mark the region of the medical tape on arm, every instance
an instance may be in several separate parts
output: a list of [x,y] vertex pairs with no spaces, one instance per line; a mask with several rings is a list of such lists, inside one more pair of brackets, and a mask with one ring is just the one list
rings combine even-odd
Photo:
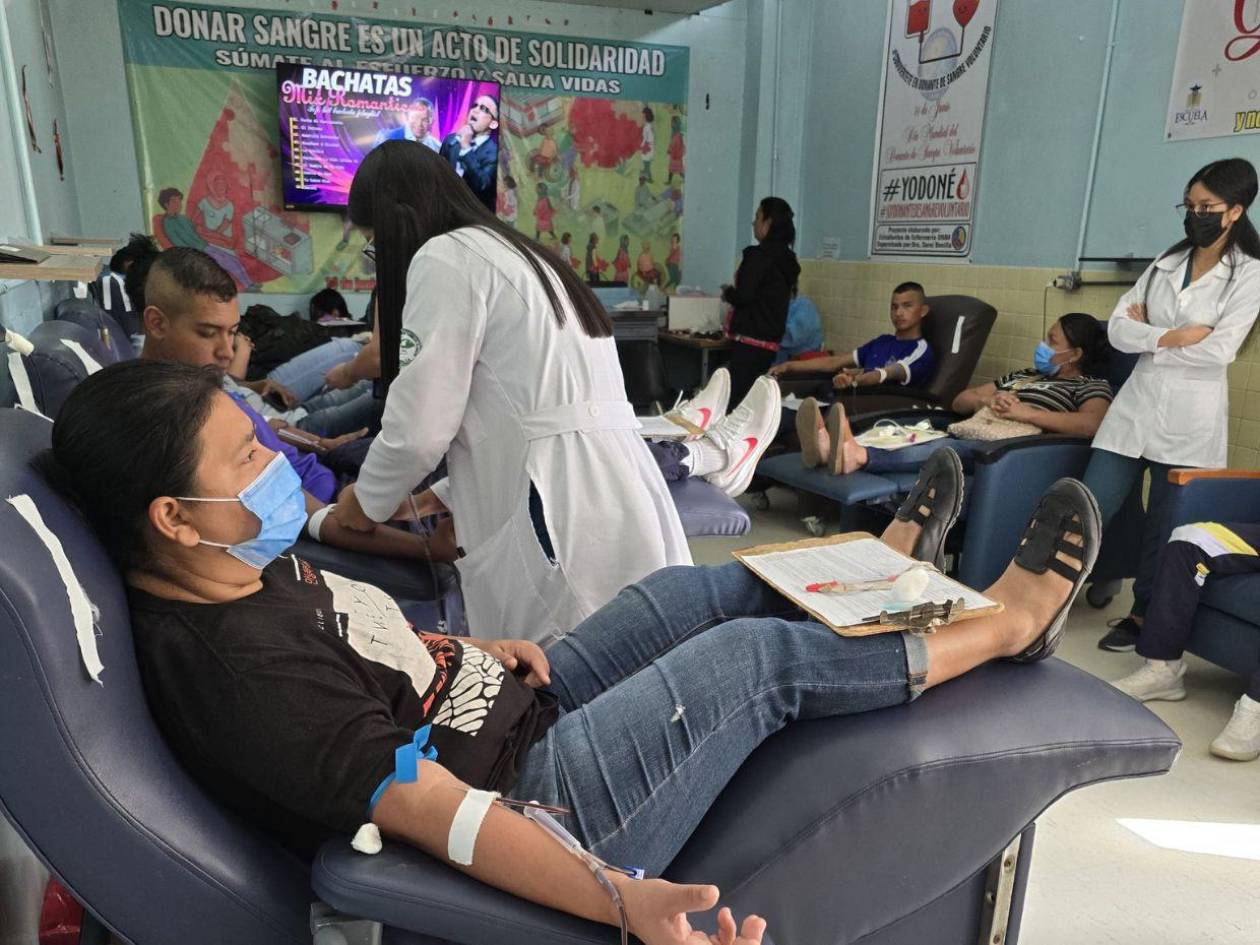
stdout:
[[18,400],[18,406],[27,411],[48,419],[40,410],[35,399],[30,381],[22,357],[17,351],[9,352],[8,358],[9,372],[15,387]]
[[99,683],[103,666],[98,653],[94,624],[93,607],[74,571],[59,539],[46,525],[38,509],[28,495],[17,495],[6,500],[21,515],[48,550],[63,584],[69,601],[80,654],[85,668],[93,681]]
[[464,866],[472,866],[475,843],[488,810],[500,796],[497,792],[469,789],[466,793],[457,810],[451,824],[448,835],[448,858],[454,863]]
[[309,516],[307,524],[307,531],[311,538],[317,541],[322,541],[321,536],[322,524],[335,507],[335,503],[324,506],[317,510]]
[[77,357],[84,367],[89,376],[101,370],[102,366],[76,341],[69,339],[61,339],[61,343]]

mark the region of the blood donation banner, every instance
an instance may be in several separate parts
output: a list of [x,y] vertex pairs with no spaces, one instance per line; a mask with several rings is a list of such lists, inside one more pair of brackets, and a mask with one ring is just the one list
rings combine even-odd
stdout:
[[[146,218],[160,244],[197,246],[217,258],[243,290],[303,294],[326,287],[365,292],[376,284],[371,261],[363,255],[364,240],[340,212],[354,158],[384,140],[406,137],[435,148],[469,122],[469,112],[488,95],[497,100],[497,212],[501,218],[561,252],[579,272],[591,279],[670,288],[682,281],[680,240],[685,170],[689,50],[679,46],[582,39],[502,29],[518,25],[543,30],[551,24],[541,17],[492,17],[456,26],[321,13],[133,0],[118,0]],[[311,102],[297,98],[348,94],[336,121],[297,119]],[[302,158],[317,144],[320,153],[294,166],[294,145]],[[311,88],[304,88],[305,65],[319,71]],[[293,133],[281,139],[281,108]],[[283,168],[289,169],[290,199],[286,200]]]
[[979,159],[998,0],[891,0],[874,182],[871,256],[969,257],[973,243],[974,206],[978,183]]
[[1260,133],[1260,3],[1255,0],[1185,0],[1182,22],[1166,123],[1166,141]]

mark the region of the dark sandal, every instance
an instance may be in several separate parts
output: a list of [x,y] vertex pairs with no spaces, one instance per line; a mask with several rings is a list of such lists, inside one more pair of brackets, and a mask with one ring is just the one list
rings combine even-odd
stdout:
[[964,489],[964,470],[958,454],[950,447],[941,447],[935,451],[921,467],[915,484],[894,515],[897,520],[921,525],[922,531],[915,544],[912,556],[917,560],[933,563],[939,570],[944,570],[944,549],[947,536],[957,521],[961,511]]
[[[1072,590],[1043,633],[1019,655],[1011,658],[1015,662],[1035,662],[1051,656],[1062,639],[1069,611],[1095,564],[1101,541],[1101,515],[1094,495],[1079,481],[1065,478],[1058,481],[1043,495],[1025,532],[1014,562],[1023,569],[1039,575],[1050,571],[1072,582]],[[1065,540],[1067,535],[1080,535],[1083,544],[1078,545]],[[1075,564],[1059,559],[1059,553],[1069,556]]]

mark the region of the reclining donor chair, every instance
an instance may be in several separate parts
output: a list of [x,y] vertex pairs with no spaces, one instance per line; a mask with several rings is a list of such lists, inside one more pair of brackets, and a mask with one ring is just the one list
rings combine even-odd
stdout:
[[[347,838],[329,842],[309,864],[219,807],[177,763],[149,713],[135,661],[123,582],[81,519],[31,468],[30,459],[49,444],[49,423],[33,413],[0,409],[0,540],[7,551],[0,559],[0,733],[7,755],[0,769],[0,809],[31,849],[102,925],[133,945],[263,945],[346,942],[366,927],[371,942],[567,945],[617,942],[618,932],[512,898],[394,842],[375,858],[354,853]],[[753,753],[665,874],[672,880],[714,882],[737,915],[756,910],[770,921],[767,942],[807,945],[896,945],[1017,941],[1037,817],[1063,793],[1099,781],[1165,773],[1180,750],[1177,738],[1145,708],[1094,677],[1053,659],[1030,667],[996,662],[928,692],[911,705],[852,717],[791,724]],[[24,495],[38,512],[39,528],[12,503]],[[81,585],[90,606],[67,590]],[[94,683],[87,667],[104,666]]]

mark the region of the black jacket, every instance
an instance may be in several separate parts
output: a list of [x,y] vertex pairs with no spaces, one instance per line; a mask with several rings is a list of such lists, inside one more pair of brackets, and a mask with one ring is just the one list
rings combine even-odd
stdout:
[[457,134],[453,133],[448,136],[441,146],[440,153],[458,172],[462,163],[463,167],[463,178],[480,201],[493,213],[496,209],[496,177],[498,162],[498,146],[496,134],[492,134],[481,145],[474,148],[461,158],[460,153],[461,145]]
[[723,292],[723,300],[735,307],[730,332],[779,344],[784,334],[793,287],[797,283],[800,271],[795,253],[786,243],[776,240],[765,240],[761,244],[745,247],[734,285]]

